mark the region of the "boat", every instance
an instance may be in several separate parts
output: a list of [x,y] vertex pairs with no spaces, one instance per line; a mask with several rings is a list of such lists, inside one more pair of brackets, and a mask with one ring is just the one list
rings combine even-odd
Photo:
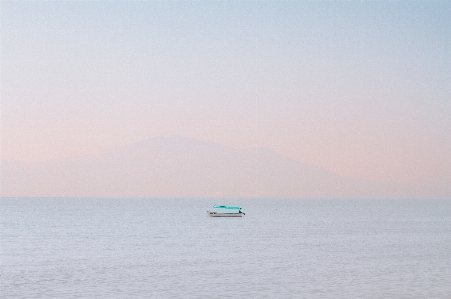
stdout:
[[241,211],[242,208],[238,206],[232,206],[216,205],[212,207],[217,210],[209,211],[207,211],[207,215],[211,217],[241,217],[246,214]]

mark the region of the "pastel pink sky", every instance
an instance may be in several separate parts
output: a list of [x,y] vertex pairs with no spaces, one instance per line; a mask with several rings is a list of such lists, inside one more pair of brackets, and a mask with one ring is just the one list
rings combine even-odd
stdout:
[[1,3],[1,159],[35,162],[64,157],[89,154],[153,137],[177,134],[196,139],[216,142],[238,148],[267,147],[296,160],[326,168],[347,177],[413,183],[451,183],[451,1],[417,2],[364,2],[360,1],[332,2],[234,2],[206,1],[192,2],[14,1]]

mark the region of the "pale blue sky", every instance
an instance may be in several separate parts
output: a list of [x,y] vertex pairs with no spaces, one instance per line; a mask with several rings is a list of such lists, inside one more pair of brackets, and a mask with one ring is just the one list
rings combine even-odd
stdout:
[[156,136],[178,134],[237,147],[265,146],[300,161],[324,167],[347,176],[408,182],[435,181],[451,181],[451,20],[451,1],[112,1],[1,1],[1,159],[33,161],[98,152],[105,149]]

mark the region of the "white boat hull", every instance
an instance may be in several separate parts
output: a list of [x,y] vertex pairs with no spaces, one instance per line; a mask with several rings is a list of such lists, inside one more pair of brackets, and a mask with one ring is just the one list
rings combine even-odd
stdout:
[[243,213],[229,213],[215,212],[207,211],[207,215],[211,217],[241,217],[245,214]]

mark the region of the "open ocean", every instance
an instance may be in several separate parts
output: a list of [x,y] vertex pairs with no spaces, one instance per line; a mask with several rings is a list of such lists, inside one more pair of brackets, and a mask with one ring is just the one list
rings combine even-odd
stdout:
[[[158,199],[2,198],[0,202],[0,276],[0,298],[8,298],[451,298],[451,199],[223,199]],[[244,218],[208,218],[205,212],[215,204],[240,205],[246,214]]]

